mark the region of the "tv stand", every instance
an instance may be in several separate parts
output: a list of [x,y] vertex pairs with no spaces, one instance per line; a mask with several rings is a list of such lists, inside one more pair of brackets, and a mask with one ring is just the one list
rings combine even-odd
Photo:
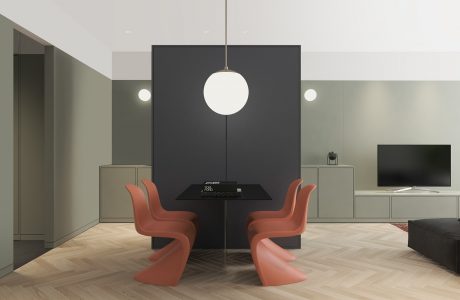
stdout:
[[393,193],[398,193],[410,191],[422,191],[436,193],[440,193],[440,191],[424,188],[419,188],[414,186],[412,187],[408,187],[395,190],[392,190]]
[[460,218],[460,191],[448,189],[427,190],[424,188],[438,188],[429,186],[407,188],[402,191],[394,192],[395,188],[401,191],[402,187],[393,187],[393,190],[382,190],[354,190],[354,166],[331,165],[303,165],[301,169],[303,182],[317,184],[318,188],[311,196],[309,204],[308,222],[375,222],[392,223],[405,222],[412,219],[437,218]]
[[354,221],[359,222],[405,222],[412,219],[439,218],[459,218],[460,214],[460,191],[448,190],[441,190],[435,193],[423,191],[396,192],[385,190],[360,190],[355,191],[354,212]]

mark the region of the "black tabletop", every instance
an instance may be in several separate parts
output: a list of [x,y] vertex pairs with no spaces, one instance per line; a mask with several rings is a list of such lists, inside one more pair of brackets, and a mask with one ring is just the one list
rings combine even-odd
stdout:
[[238,184],[237,187],[241,189],[241,194],[237,197],[203,197],[201,194],[202,184],[192,184],[175,199],[178,200],[273,200],[270,196],[263,188],[260,184]]

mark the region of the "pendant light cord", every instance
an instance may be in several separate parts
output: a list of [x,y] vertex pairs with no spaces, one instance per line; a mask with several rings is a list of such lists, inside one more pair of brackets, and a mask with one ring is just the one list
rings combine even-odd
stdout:
[[[225,116],[225,180],[228,181],[228,116]],[[227,9],[228,11],[227,4],[227,0],[225,0],[225,65],[224,69],[228,71],[228,57],[227,32],[227,26],[228,28],[227,22],[228,24],[227,17]]]
[[228,65],[227,58],[228,54],[227,45],[227,0],[225,0],[225,65],[224,69],[227,70],[228,70]]

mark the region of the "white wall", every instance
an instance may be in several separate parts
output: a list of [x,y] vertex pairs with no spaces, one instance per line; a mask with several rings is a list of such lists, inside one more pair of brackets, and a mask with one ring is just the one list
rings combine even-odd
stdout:
[[[458,16],[460,2],[456,0],[323,0],[287,0],[237,0],[229,2],[229,44],[301,44],[303,53],[302,80],[455,80],[459,79],[460,51],[460,20]],[[126,54],[124,58],[114,58],[113,79],[131,79],[142,80],[150,78],[146,67],[150,65],[145,57],[152,44],[219,44],[223,42],[224,23],[222,19],[223,2],[211,0],[187,1],[140,1],[135,5],[128,1],[73,1],[51,0],[34,1],[20,0],[2,0],[0,12],[8,18],[108,77],[112,77],[112,53],[140,53],[131,56],[131,65]],[[132,33],[126,34],[128,28]]]
[[22,0],[2,0],[0,7],[0,14],[49,43],[61,49],[72,56],[110,78],[112,73],[112,68],[111,49],[97,39],[70,16],[57,7],[55,3],[51,0],[32,1]]
[[151,80],[151,52],[114,52],[112,56],[112,71],[113,69],[112,78],[114,80]]
[[13,206],[14,162],[14,139],[13,135],[14,129],[13,117],[14,113],[13,106],[13,91],[14,87],[13,64],[13,30],[12,25],[4,17],[0,16],[0,95],[0,277],[12,271],[13,267]]
[[[460,52],[440,53],[425,53],[419,52],[393,53],[387,52],[373,53],[331,52],[327,53],[311,52],[302,52],[301,75],[301,80],[375,80],[394,81],[401,80],[405,81],[418,80],[443,81],[460,80]],[[113,57],[113,79],[120,80],[151,80],[151,52],[114,52]]]

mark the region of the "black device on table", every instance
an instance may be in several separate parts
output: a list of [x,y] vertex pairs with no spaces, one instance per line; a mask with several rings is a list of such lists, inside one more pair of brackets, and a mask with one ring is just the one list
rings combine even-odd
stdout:
[[237,181],[207,181],[203,183],[201,194],[202,197],[239,197],[241,194],[241,189],[237,187]]

